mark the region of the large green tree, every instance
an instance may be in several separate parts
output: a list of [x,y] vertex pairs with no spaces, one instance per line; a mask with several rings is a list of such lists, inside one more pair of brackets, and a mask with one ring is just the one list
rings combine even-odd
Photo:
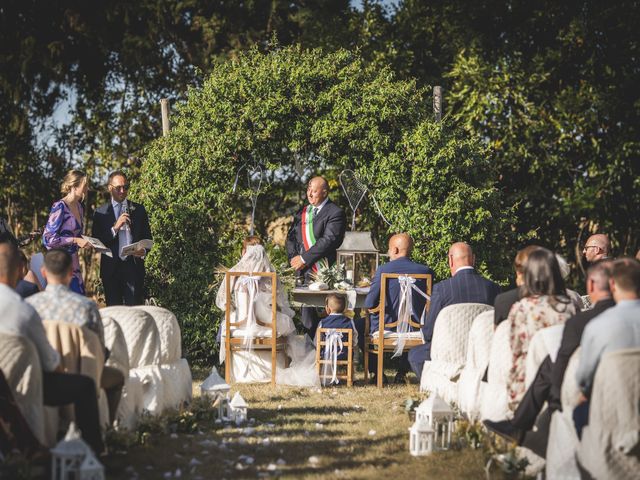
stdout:
[[[219,314],[214,307],[214,298],[221,276],[213,274],[218,264],[231,265],[237,258],[240,238],[246,234],[247,199],[251,191],[243,180],[232,189],[238,175],[259,166],[269,173],[270,182],[262,183],[257,215],[270,220],[293,213],[299,206],[305,179],[318,172],[327,172],[331,179],[343,168],[353,168],[371,187],[390,225],[384,224],[372,208],[366,207],[359,228],[374,228],[383,247],[389,232],[404,230],[411,232],[417,241],[416,258],[429,261],[441,277],[446,276],[446,252],[450,241],[464,239],[481,245],[482,268],[504,279],[504,258],[499,249],[509,231],[504,229],[508,216],[499,211],[499,194],[493,185],[497,175],[479,141],[446,124],[436,124],[430,118],[429,96],[412,81],[397,81],[390,69],[367,65],[358,55],[346,50],[327,55],[318,50],[276,46],[266,54],[255,49],[217,67],[200,88],[191,89],[186,102],[177,106],[171,135],[154,142],[145,152],[140,181],[134,193],[148,208],[156,242],[147,262],[152,295],[176,312],[183,325],[185,346],[192,360],[210,360]],[[302,155],[302,179],[295,172],[297,155]],[[280,268],[280,274],[293,273]]]

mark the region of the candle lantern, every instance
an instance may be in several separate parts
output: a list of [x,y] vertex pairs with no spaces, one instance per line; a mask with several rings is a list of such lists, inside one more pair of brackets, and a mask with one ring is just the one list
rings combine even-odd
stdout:
[[358,286],[358,283],[365,278],[371,280],[379,264],[379,253],[372,241],[371,232],[359,232],[351,231],[346,233],[342,244],[337,250],[337,264],[344,267],[345,274],[345,278],[351,282],[354,286]]
[[231,409],[231,416],[235,421],[237,425],[247,420],[247,411],[248,405],[238,391],[234,396],[229,405]]
[[454,413],[449,404],[436,394],[432,394],[431,396],[420,404],[416,410],[416,422],[425,421],[434,432],[434,448],[444,450],[448,449],[451,443],[454,426]]
[[409,448],[411,456],[421,456],[428,455],[433,452],[434,446],[434,431],[425,420],[416,420],[413,425],[409,429],[409,433],[410,437],[409,442]]
[[100,480],[104,479],[104,471],[102,465],[98,462],[90,448],[81,437],[80,433],[73,421],[71,423],[64,439],[59,442],[51,451],[51,458],[52,478],[55,480],[68,480],[72,479],[91,480]]

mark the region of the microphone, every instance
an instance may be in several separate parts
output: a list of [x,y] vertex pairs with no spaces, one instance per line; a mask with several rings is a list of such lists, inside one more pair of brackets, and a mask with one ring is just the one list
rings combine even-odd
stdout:
[[130,213],[129,202],[125,200],[123,203],[122,213],[128,214],[129,216],[129,222],[127,223],[125,228],[129,229],[131,226],[131,220]]

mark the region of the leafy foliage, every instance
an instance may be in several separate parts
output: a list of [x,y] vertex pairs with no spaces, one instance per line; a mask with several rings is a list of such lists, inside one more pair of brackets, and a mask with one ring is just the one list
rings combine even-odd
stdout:
[[[347,50],[325,55],[318,50],[276,46],[266,55],[255,49],[217,67],[201,88],[190,89],[188,101],[177,107],[172,134],[149,145],[135,194],[147,205],[156,243],[147,263],[153,295],[177,313],[183,324],[187,352],[192,360],[211,360],[215,326],[221,317],[214,306],[214,295],[221,277],[214,274],[215,265],[235,263],[248,209],[241,207],[252,191],[240,181],[234,194],[232,187],[238,171],[259,166],[270,172],[270,184],[263,184],[257,217],[271,220],[299,209],[302,181],[294,171],[295,157],[304,151],[305,178],[317,171],[335,172],[347,167],[359,169],[379,190],[381,207],[388,210],[395,224],[388,229],[372,211],[363,217],[361,228],[375,227],[384,243],[389,232],[407,229],[418,238],[418,259],[431,261],[443,277],[446,263],[442,250],[451,239],[464,238],[493,245],[503,222],[499,214],[489,212],[499,197],[492,185],[492,170],[477,140],[461,137],[450,127],[429,123],[424,92],[412,82],[397,81],[389,69],[367,66],[359,56]],[[488,248],[481,259],[500,265],[494,249]],[[283,188],[286,193],[284,200],[279,195]]]

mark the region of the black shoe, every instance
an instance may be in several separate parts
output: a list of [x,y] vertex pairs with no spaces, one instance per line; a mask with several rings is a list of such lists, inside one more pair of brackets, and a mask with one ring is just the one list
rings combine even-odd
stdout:
[[[369,379],[368,383],[370,384],[368,385],[377,385],[377,375],[372,375]],[[388,384],[388,380],[386,376],[386,375],[383,374],[383,379],[382,377],[383,382],[383,386],[384,385]]]
[[521,444],[525,433],[516,427],[508,420],[496,422],[489,420],[484,420],[483,422],[485,426],[488,430],[493,432],[508,440],[509,441],[514,442],[519,445]]
[[404,373],[398,373],[395,375],[394,382],[392,382],[396,385],[404,385],[408,383],[407,381],[406,374]]

